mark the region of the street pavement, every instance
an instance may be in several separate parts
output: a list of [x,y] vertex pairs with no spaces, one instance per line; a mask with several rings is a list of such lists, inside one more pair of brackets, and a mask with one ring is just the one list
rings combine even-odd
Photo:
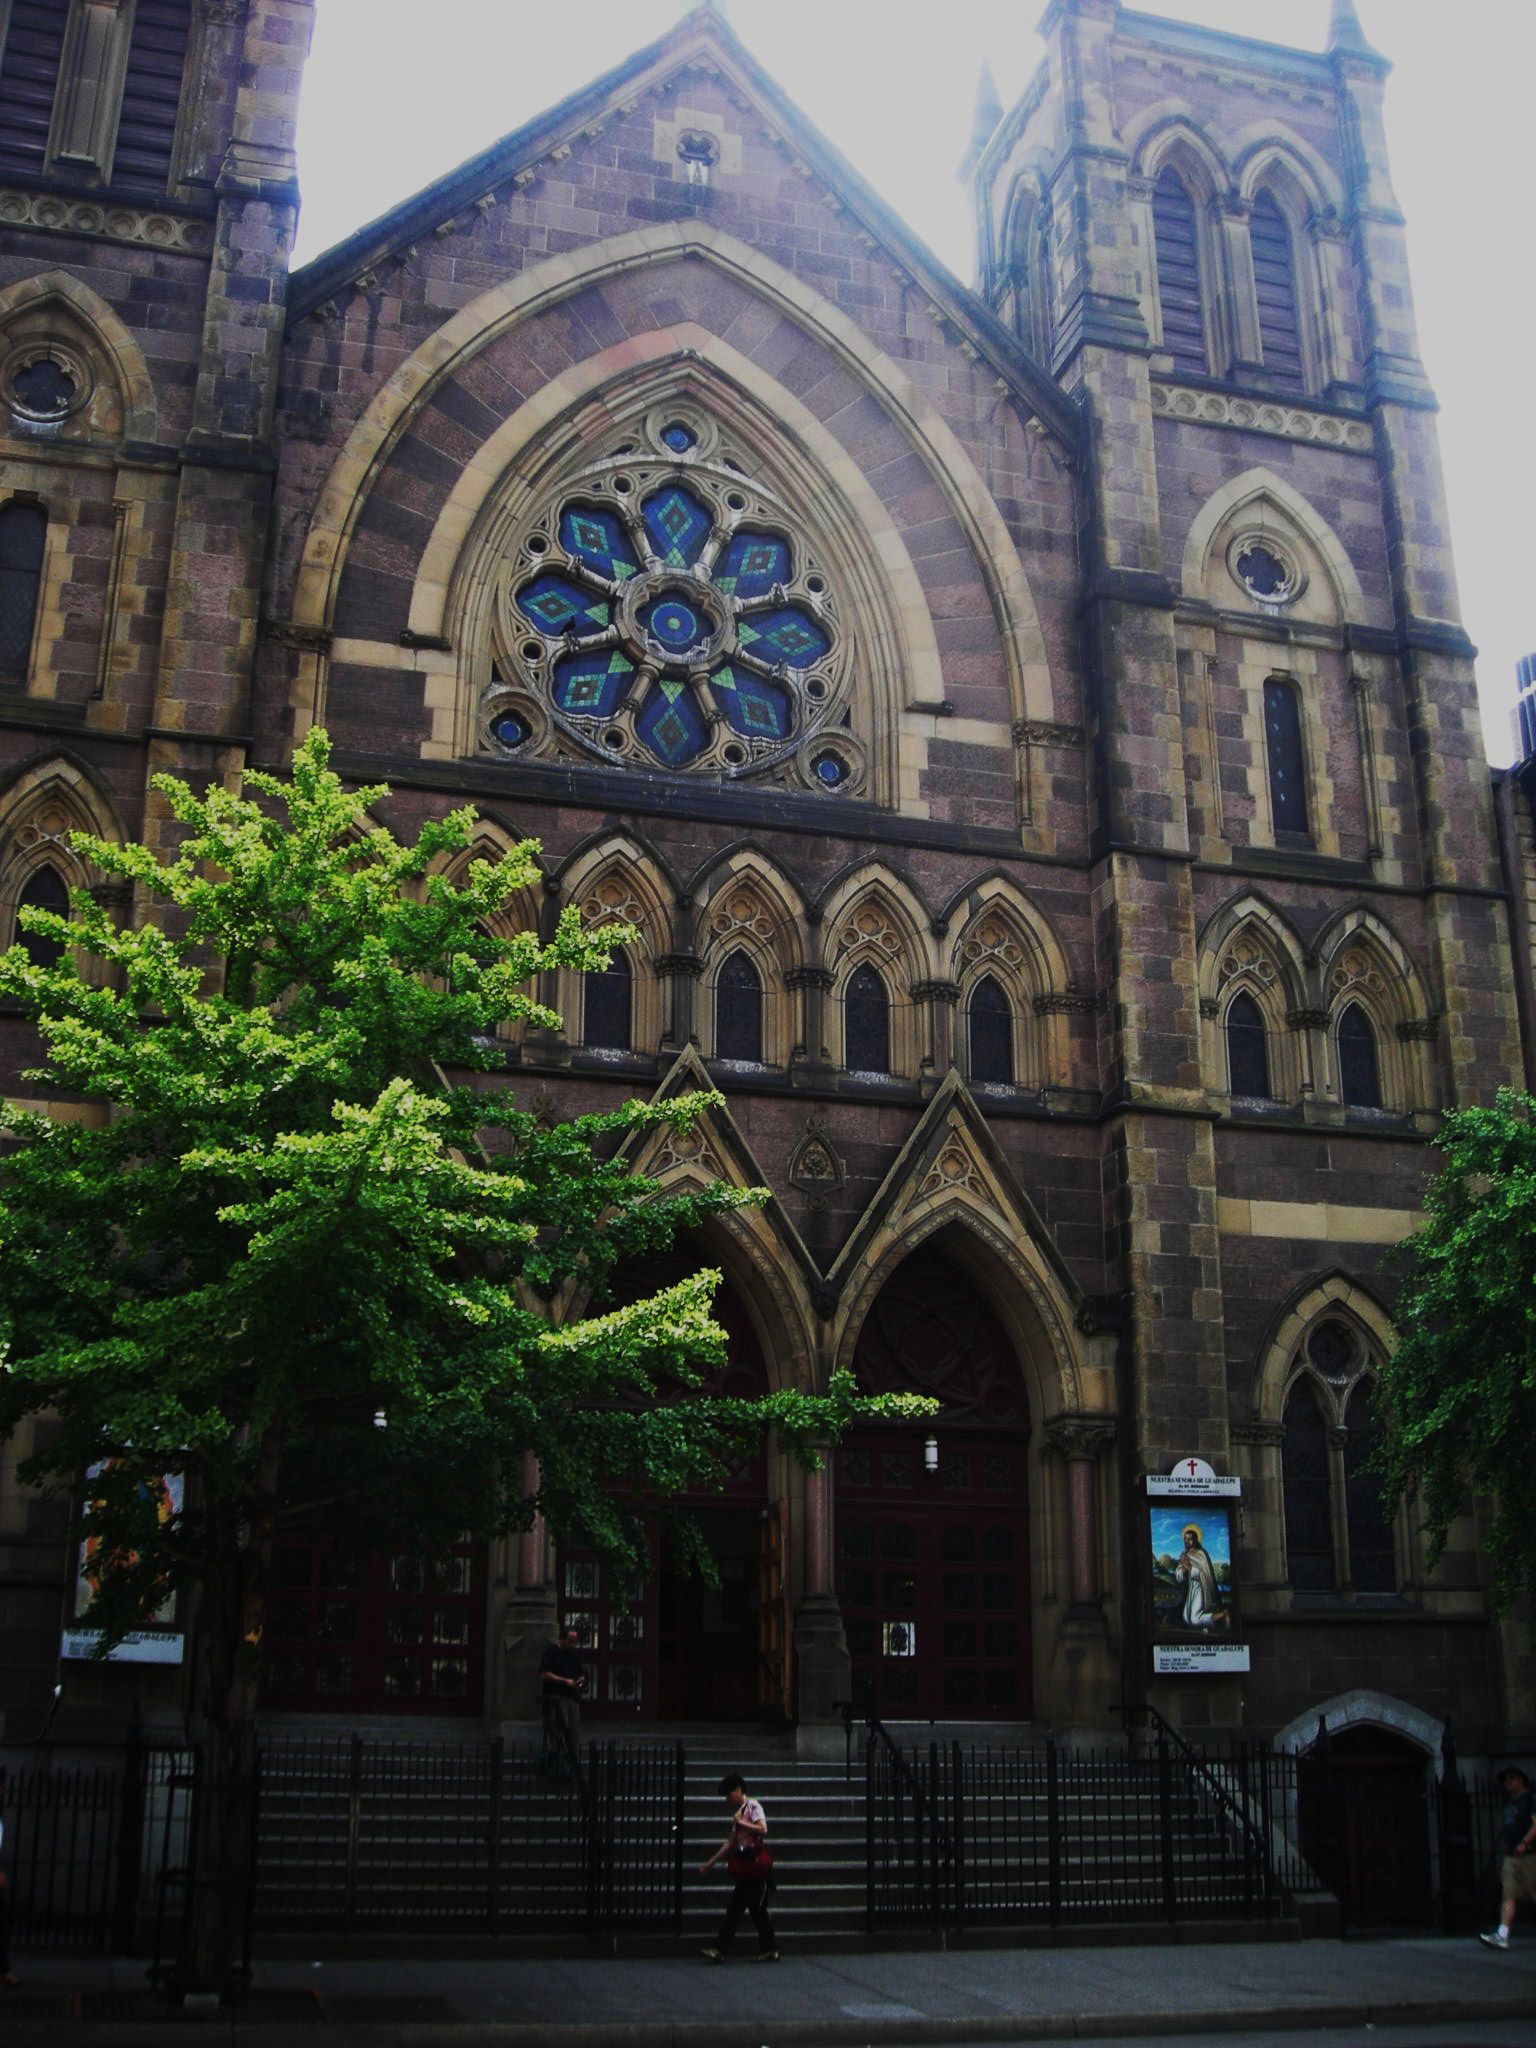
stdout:
[[[859,2048],[859,2044],[972,2044],[1053,2040],[1114,2042],[1132,2037],[1233,2044],[1330,2033],[1330,2042],[1369,2041],[1372,2048],[1499,2048],[1536,2042],[1536,1938],[1522,1932],[1505,1955],[1465,1938],[976,1949],[788,1955],[777,1965],[755,1966],[744,1943],[723,1969],[694,1958],[267,1961],[259,1965],[251,2002],[234,2016],[198,2021],[178,2015],[170,2024],[177,2042],[255,2048],[430,2048],[688,2048]],[[50,2048],[82,2036],[96,2048],[162,2048],[167,2022],[144,2003],[141,1963],[20,1957],[21,1988],[0,1996],[0,2042],[7,2048]]]

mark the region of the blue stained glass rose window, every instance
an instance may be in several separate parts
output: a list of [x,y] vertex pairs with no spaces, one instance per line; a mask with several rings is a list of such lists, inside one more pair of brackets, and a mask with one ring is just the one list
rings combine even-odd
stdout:
[[[525,543],[522,572],[511,585],[511,614],[519,631],[542,637],[519,656],[526,687],[544,694],[557,723],[584,750],[611,764],[625,761],[734,776],[782,762],[827,719],[837,702],[838,645],[825,577],[792,535],[761,522],[777,515],[772,493],[734,462],[702,449],[698,429],[666,416],[649,427],[650,458],[630,440],[583,470],[580,488],[542,515]],[[511,750],[530,739],[538,722],[510,710],[493,712],[486,730],[492,745]],[[809,773],[820,787],[837,789],[853,773],[838,749],[815,756]],[[684,477],[668,471],[677,456],[695,456]]]

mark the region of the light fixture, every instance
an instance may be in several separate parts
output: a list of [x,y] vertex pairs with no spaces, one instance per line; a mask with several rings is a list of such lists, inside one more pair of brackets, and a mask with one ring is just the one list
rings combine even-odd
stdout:
[[936,1435],[929,1435],[924,1441],[924,1470],[930,1475],[936,1475],[939,1467],[939,1443]]

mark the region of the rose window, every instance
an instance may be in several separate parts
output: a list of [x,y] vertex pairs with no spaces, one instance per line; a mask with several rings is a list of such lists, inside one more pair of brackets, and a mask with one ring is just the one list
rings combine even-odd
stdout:
[[486,694],[482,733],[493,752],[574,751],[616,765],[741,777],[778,770],[822,792],[846,787],[862,775],[863,750],[847,729],[845,651],[829,579],[797,532],[789,507],[729,452],[709,418],[666,411],[647,420],[644,432],[587,467],[530,523],[512,552],[494,678]]

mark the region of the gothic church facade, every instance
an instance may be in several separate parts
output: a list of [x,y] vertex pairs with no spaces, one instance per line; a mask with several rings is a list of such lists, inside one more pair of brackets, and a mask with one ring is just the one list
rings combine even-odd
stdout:
[[[1519,823],[1486,764],[1380,111],[1387,67],[1341,3],[1323,55],[1259,44],[1089,0],[1052,0],[1041,71],[1011,110],[983,98],[968,156],[979,283],[962,287],[835,154],[710,8],[316,261],[293,271],[294,123],[313,0],[0,0],[0,944],[21,906],[90,884],[68,832],[159,838],[154,772],[233,779],[323,722],[348,777],[389,782],[394,829],[470,801],[486,848],[537,837],[543,889],[504,911],[518,929],[570,906],[637,935],[607,975],[546,989],[564,1030],[506,1036],[509,1085],[550,1117],[707,1082],[725,1106],[634,1161],[671,1184],[721,1177],[773,1193],[686,1252],[721,1265],[735,1385],[818,1385],[837,1366],[941,1398],[931,1435],[857,1435],[816,1475],[768,1451],[702,1510],[723,1564],[720,1595],[668,1573],[634,1595],[543,1530],[423,1576],[411,1561],[280,1551],[266,1682],[273,1712],[525,1717],[533,1661],[558,1616],[578,1623],[612,1717],[833,1722],[846,1698],[909,1718],[1107,1728],[1144,1696],[1180,1725],[1296,1731],[1321,1709],[1476,1751],[1532,1733],[1536,1702],[1519,1632],[1486,1611],[1473,1506],[1433,1573],[1411,1507],[1387,1524],[1369,1471],[1371,1374],[1394,1342],[1389,1248],[1413,1226],[1439,1115],[1524,1078],[1528,959],[1507,850]],[[1143,1480],[1193,1456],[1244,1482],[1235,1535],[1246,1675],[1152,1676]],[[11,1740],[35,1726],[54,1681],[68,1559],[56,1516],[16,1484],[20,1441],[0,1453],[0,1705]],[[179,1706],[182,1673],[68,1665],[65,1704],[79,1718]],[[4,1088],[25,1099],[33,1035],[0,1017]]]

